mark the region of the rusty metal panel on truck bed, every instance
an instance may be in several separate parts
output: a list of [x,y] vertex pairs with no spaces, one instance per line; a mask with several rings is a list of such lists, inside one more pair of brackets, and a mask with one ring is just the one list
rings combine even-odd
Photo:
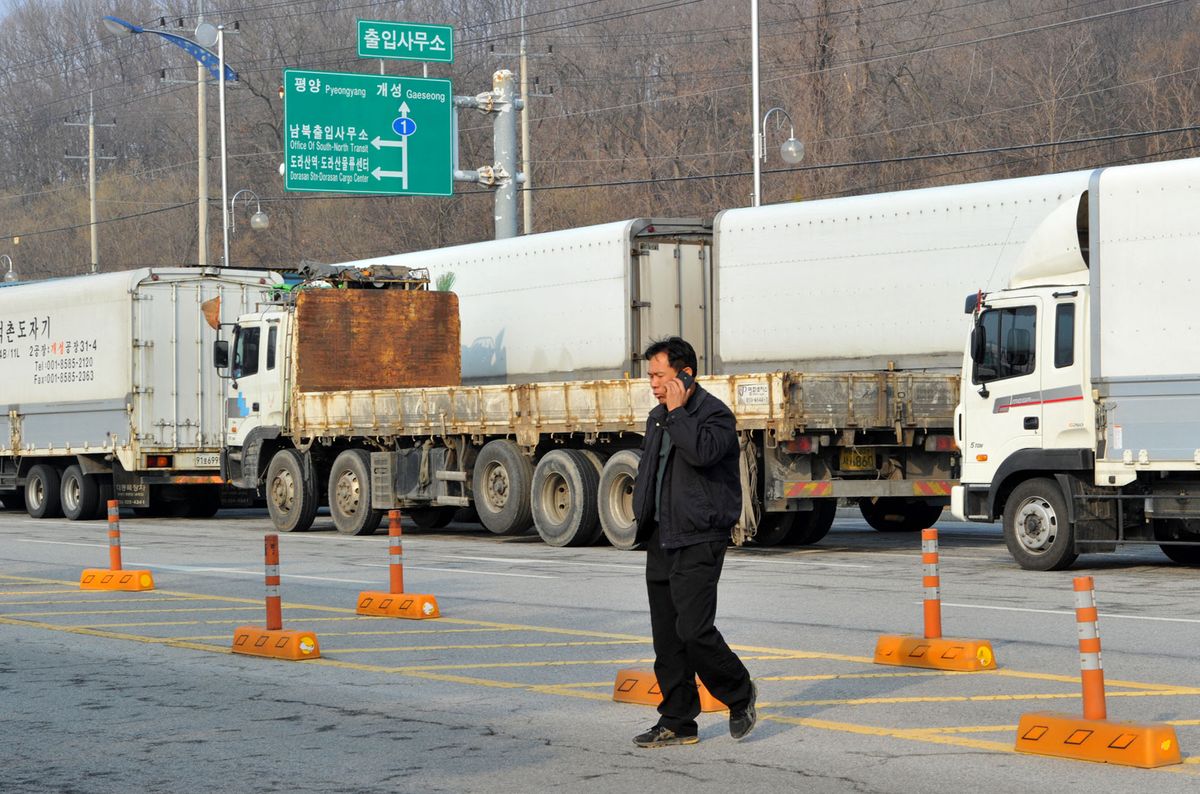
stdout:
[[454,386],[459,384],[461,354],[457,296],[452,292],[388,289],[308,289],[298,295],[296,313],[296,389],[303,392],[324,392]]

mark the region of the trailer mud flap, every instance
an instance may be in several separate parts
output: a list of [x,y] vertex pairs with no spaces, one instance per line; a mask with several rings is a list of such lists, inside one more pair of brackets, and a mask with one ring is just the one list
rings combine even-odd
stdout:
[[150,507],[150,487],[140,476],[128,472],[114,460],[112,476],[113,476],[114,496],[123,506],[132,507]]

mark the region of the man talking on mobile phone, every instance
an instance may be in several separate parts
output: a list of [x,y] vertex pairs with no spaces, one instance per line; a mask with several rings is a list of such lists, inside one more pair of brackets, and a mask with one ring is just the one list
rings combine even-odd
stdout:
[[734,739],[744,738],[755,726],[757,689],[744,665],[715,627],[718,584],[731,531],[741,512],[738,435],[730,408],[694,382],[698,359],[692,345],[677,336],[652,343],[644,353],[652,390],[659,403],[649,414],[633,494],[638,540],[647,547],[646,577],[655,656],[654,670],[663,696],[656,725],[633,739],[640,748],[698,743],[697,717],[701,711],[696,681],[697,674],[709,692],[730,707],[729,730]]

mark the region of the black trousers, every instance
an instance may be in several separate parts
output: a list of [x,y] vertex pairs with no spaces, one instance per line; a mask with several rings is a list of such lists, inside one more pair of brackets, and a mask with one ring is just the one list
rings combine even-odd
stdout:
[[700,703],[695,679],[697,675],[711,694],[736,711],[748,705],[751,692],[750,675],[738,656],[731,650],[714,624],[717,605],[717,589],[727,545],[724,541],[700,543],[676,549],[661,549],[657,528],[648,542],[646,574],[655,658],[654,670],[664,699],[659,707],[659,724],[681,734],[696,735]]

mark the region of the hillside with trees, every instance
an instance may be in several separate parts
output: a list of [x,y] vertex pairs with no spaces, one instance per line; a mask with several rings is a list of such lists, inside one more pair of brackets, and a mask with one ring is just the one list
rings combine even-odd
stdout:
[[[450,24],[456,31],[454,64],[431,64],[430,76],[452,79],[455,95],[488,91],[496,69],[517,70],[523,9],[528,53],[533,231],[545,231],[639,216],[703,216],[751,202],[752,130],[749,3],[717,0],[414,0],[407,2],[308,0],[147,1],[11,0],[2,9],[5,38],[0,50],[0,245],[25,280],[86,272],[90,263],[87,162],[63,155],[86,155],[89,99],[99,125],[97,197],[100,269],[197,264],[197,121],[195,60],[157,36],[114,36],[98,23],[105,13],[190,37],[198,19],[227,25],[226,59],[241,79],[227,93],[229,192],[253,189],[270,217],[270,228],[253,233],[240,213],[229,259],[235,265],[292,267],[304,260],[335,262],[491,238],[492,193],[477,185],[457,183],[453,198],[373,197],[286,192],[279,171],[283,142],[282,69],[293,68],[379,73],[380,62],[356,57],[356,18]],[[777,153],[789,126],[768,125],[762,201],[797,201],[1190,156],[1197,146],[1199,8],[1194,0],[761,0],[761,110],[779,106],[789,113],[807,154],[798,166],[786,166]],[[222,255],[217,86],[208,89],[209,247],[212,263]],[[460,110],[460,163],[465,169],[491,163],[491,121],[476,111]],[[421,64],[389,60],[387,74],[420,76]]]

